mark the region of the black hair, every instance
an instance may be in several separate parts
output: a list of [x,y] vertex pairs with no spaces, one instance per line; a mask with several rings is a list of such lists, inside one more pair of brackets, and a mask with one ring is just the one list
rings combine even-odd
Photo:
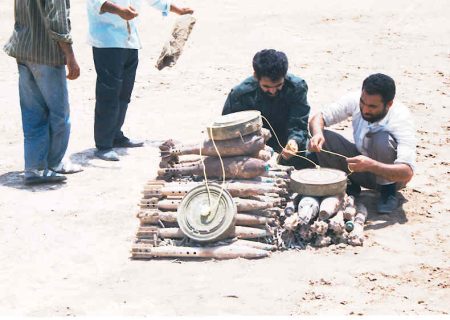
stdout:
[[368,95],[380,94],[385,105],[394,99],[396,91],[395,83],[393,79],[385,74],[377,73],[378,74],[373,74],[368,77],[363,81],[362,90],[366,91]]
[[259,80],[263,77],[267,77],[274,81],[280,80],[285,77],[288,69],[288,62],[286,54],[282,52],[271,49],[265,49],[256,53],[253,59],[253,68],[257,79]]

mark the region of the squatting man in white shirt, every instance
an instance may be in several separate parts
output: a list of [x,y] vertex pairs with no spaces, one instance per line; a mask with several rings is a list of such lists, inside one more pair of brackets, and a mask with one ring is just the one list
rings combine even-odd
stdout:
[[[366,78],[363,83],[361,92],[348,94],[312,117],[309,122],[312,137],[307,148],[316,153],[320,166],[338,169],[353,173],[349,176],[350,184],[347,190],[348,194],[359,195],[362,187],[380,191],[380,198],[377,204],[378,213],[390,214],[398,207],[398,200],[396,196],[396,190],[402,188],[410,181],[414,174],[416,153],[416,144],[414,124],[410,113],[406,106],[394,101],[396,88],[394,80],[389,76],[382,74],[373,74]],[[352,121],[354,144],[339,134],[323,128],[340,122],[352,116]],[[319,152],[323,149],[345,155],[347,159],[323,152]]]

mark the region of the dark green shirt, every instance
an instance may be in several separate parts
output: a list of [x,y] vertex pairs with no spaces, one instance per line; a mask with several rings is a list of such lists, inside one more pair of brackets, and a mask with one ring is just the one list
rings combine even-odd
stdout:
[[[308,88],[306,82],[302,79],[291,74],[287,74],[284,84],[282,89],[276,97],[270,97],[261,90],[258,82],[254,77],[250,77],[231,90],[225,103],[222,113],[223,115],[246,110],[258,110],[270,123],[283,146],[292,138],[296,141],[300,150],[305,150],[308,136],[307,131],[310,108],[307,99],[307,92]],[[275,151],[280,152],[281,150],[272,131],[272,137],[267,144],[272,147]],[[262,125],[269,130],[270,128],[264,119]]]
[[71,27],[69,18],[70,0],[15,0],[15,8],[14,12],[15,18],[14,30],[11,37],[4,47],[5,52],[19,61],[50,65],[61,65],[65,64],[64,55],[58,44],[59,41],[63,42],[72,43],[70,32]]

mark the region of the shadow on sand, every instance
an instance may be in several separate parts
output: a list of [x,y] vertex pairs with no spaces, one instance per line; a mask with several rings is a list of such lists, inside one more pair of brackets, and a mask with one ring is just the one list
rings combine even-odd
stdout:
[[405,224],[408,220],[405,213],[402,205],[408,201],[401,193],[397,192],[397,196],[399,199],[399,206],[396,211],[391,214],[379,214],[376,209],[376,206],[379,195],[378,191],[369,190],[365,190],[361,192],[359,197],[359,201],[363,203],[366,207],[368,211],[368,215],[365,227],[365,230],[377,230],[391,225],[398,224]]

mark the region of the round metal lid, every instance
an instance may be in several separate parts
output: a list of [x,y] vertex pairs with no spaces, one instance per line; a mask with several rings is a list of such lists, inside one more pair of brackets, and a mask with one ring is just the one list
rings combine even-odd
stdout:
[[199,242],[210,242],[225,238],[233,231],[235,224],[235,220],[237,212],[237,207],[228,191],[222,189],[220,185],[212,183],[207,185],[209,186],[209,194],[205,185],[200,185],[192,189],[186,194],[178,208],[177,217],[177,221],[182,232],[188,237]]
[[250,110],[246,111],[242,111],[221,116],[214,121],[211,125],[207,127],[208,135],[216,140],[224,140],[236,138],[242,136],[258,131],[262,126],[262,122],[261,113],[256,110]]
[[291,174],[291,181],[290,186],[294,191],[304,195],[321,196],[336,195],[345,192],[347,181],[347,176],[345,172],[340,170],[328,168],[314,168],[310,169],[295,170]]

